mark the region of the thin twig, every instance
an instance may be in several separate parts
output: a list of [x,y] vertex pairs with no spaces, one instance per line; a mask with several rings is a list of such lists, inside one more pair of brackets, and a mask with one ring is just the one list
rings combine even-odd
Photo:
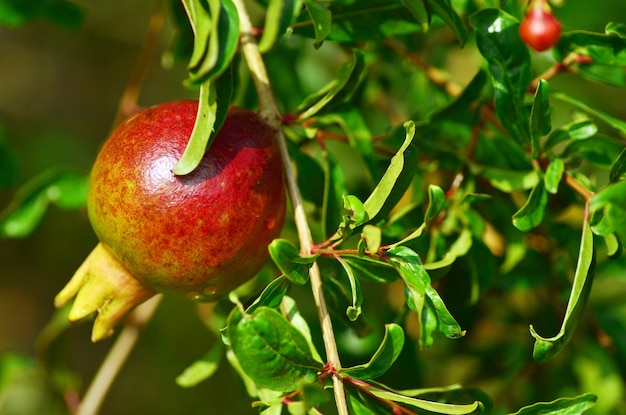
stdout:
[[[87,390],[76,413],[78,415],[96,415],[105,398],[110,387],[120,371],[135,345],[141,328],[148,322],[155,311],[161,299],[160,294],[136,308],[128,317],[129,324],[124,327],[102,363]],[[138,98],[152,58],[156,50],[159,36],[163,26],[165,0],[160,0],[150,19],[148,31],[130,79],[119,101],[117,112],[112,123],[113,129],[125,118],[138,108]]]
[[[277,131],[277,139],[285,172],[287,187],[293,209],[294,218],[298,233],[301,252],[308,255],[311,251],[312,245],[312,237],[307,221],[300,193],[290,159],[284,135],[282,131],[282,118],[272,93],[264,63],[253,35],[253,29],[244,4],[242,0],[233,0],[239,14],[241,35],[241,47],[255,84],[259,98],[262,114],[271,126],[275,127]],[[328,362],[336,371],[342,368],[339,357],[333,329],[322,286],[321,274],[318,265],[314,263],[310,271],[310,278],[313,295],[321,325],[322,335]],[[333,387],[337,409],[340,415],[349,415],[343,381],[340,376],[333,375]]]
[[129,317],[129,323],[122,330],[100,366],[75,415],[93,415],[97,414],[107,394],[110,387],[126,361],[137,341],[142,327],[148,322],[159,304],[162,296],[158,295],[137,307]]

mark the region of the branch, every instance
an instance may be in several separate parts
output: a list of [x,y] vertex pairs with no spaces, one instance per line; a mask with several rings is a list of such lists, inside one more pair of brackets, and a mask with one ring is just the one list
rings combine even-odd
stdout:
[[[292,166],[282,128],[282,118],[272,93],[264,63],[253,35],[253,28],[246,10],[243,0],[233,0],[239,15],[241,35],[241,45],[244,56],[250,70],[259,98],[261,109],[261,114],[277,132],[276,136],[285,173],[287,188],[293,209],[294,218],[298,233],[302,253],[307,255],[311,252],[312,244],[312,237],[307,221],[300,193]],[[342,367],[339,357],[332,324],[323,291],[320,271],[318,266],[315,262],[310,270],[310,278],[313,295],[321,325],[322,335],[328,362],[337,372]],[[349,415],[343,382],[339,376],[333,375],[333,387],[336,404],[339,415]]]

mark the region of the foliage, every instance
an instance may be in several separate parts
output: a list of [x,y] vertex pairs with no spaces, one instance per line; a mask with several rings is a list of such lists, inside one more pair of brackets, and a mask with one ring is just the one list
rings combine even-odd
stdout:
[[[197,387],[228,361],[242,379],[260,414],[333,413],[335,379],[341,378],[352,414],[578,414],[600,408],[607,413],[624,412],[622,380],[611,396],[601,390],[586,391],[590,355],[603,356],[595,371],[626,374],[623,245],[626,241],[626,121],[588,102],[575,92],[579,81],[623,88],[626,62],[626,31],[620,22],[608,22],[603,33],[567,29],[551,52],[539,55],[522,42],[517,31],[525,8],[517,3],[417,0],[336,0],[257,0],[259,33],[241,33],[237,1],[173,1],[168,12],[176,29],[170,52],[174,62],[187,65],[186,87],[198,91],[200,103],[198,122],[176,174],[194,170],[232,103],[265,110],[263,92],[255,92],[240,40],[255,34],[282,118],[281,122],[314,242],[308,253],[299,248],[294,221],[268,248],[272,259],[257,278],[219,302],[205,322],[217,341],[175,380],[182,387]],[[84,205],[85,176],[57,169],[43,172],[23,185],[0,215],[0,237],[23,238],[34,232],[50,202],[68,210]],[[344,367],[330,364],[313,300],[309,272],[318,267]],[[0,24],[15,28],[41,15],[56,22],[54,8],[76,9],[63,1],[23,3],[0,0]],[[430,385],[428,371],[455,371],[455,358],[471,358],[481,369],[448,385]],[[444,68],[445,58],[462,51],[476,60],[466,81],[457,82]],[[0,362],[0,402],[11,401],[17,357],[8,354]],[[0,186],[14,186],[13,149],[0,130]],[[495,378],[507,389],[524,383],[525,397],[492,385]],[[511,319],[531,327],[521,336]],[[577,371],[579,383],[561,379]],[[564,75],[576,78],[572,84],[557,82]]]

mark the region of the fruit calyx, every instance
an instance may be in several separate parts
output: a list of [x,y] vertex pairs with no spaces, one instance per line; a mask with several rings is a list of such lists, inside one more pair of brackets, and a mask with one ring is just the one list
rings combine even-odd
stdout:
[[549,4],[546,0],[532,0],[529,9],[521,23],[519,29],[520,36],[524,43],[525,43],[533,49],[540,52],[547,50],[556,45],[560,37],[561,31],[561,25],[558,19],[554,15]]
[[121,264],[103,243],[98,243],[75,273],[68,283],[56,296],[54,301],[55,307],[61,307],[75,297],[73,304],[68,317],[71,322],[76,322],[96,312],[97,313],[92,332],[92,341],[94,342],[108,338],[113,334],[113,328],[130,310],[154,296],[156,292],[140,282]]

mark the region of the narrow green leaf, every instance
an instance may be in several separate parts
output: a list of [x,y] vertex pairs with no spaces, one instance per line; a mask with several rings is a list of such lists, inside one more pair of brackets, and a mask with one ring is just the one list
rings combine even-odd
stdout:
[[508,193],[519,190],[525,190],[535,188],[540,179],[538,172],[534,170],[510,170],[487,167],[481,167],[474,170],[476,173],[481,175],[488,179],[491,184],[496,188],[504,192]]
[[[437,321],[436,328],[447,337],[454,339],[462,337],[465,333],[452,316],[437,292],[431,285],[431,279],[424,267],[418,254],[406,246],[398,246],[389,249],[386,253],[392,264],[397,270],[404,282],[407,301],[409,308],[418,314],[420,321],[425,322],[424,318],[428,317],[427,312],[435,316]],[[423,331],[421,338],[421,346],[425,345],[423,342],[430,334]]]
[[332,13],[326,8],[326,3],[318,0],[303,0],[313,25],[315,36],[315,46],[319,47],[328,36],[330,34],[332,23]]
[[187,388],[192,387],[212,376],[216,371],[218,369],[222,354],[222,342],[216,341],[209,351],[200,359],[188,367],[176,378],[176,382],[180,387]]
[[583,160],[589,163],[602,168],[610,169],[618,158],[624,146],[610,137],[607,137],[601,134],[598,134],[586,140],[573,141],[568,144],[560,157],[576,160]]
[[548,82],[542,79],[541,79],[538,85],[535,95],[533,105],[531,111],[531,132],[532,154],[532,158],[535,159],[539,156],[541,138],[551,132],[551,119],[549,101]]
[[619,206],[626,206],[626,181],[622,181],[610,185],[606,187],[592,197],[589,207],[590,211],[592,212],[602,208],[610,204],[613,204]]
[[402,3],[422,26],[422,31],[425,32],[428,30],[430,23],[430,14],[423,0],[401,0]]
[[459,257],[466,255],[473,243],[472,234],[471,230],[467,228],[463,228],[457,239],[451,244],[449,250],[445,254],[441,260],[424,264],[424,268],[428,271],[432,271],[448,267]]
[[446,198],[445,193],[440,187],[436,185],[430,184],[428,188],[428,195],[429,201],[428,206],[426,212],[424,216],[424,222],[426,223],[435,218],[442,211],[446,204]]
[[404,343],[404,333],[402,328],[398,324],[385,324],[385,334],[379,347],[372,357],[367,363],[360,365],[341,369],[340,372],[345,376],[361,380],[368,380],[375,379],[383,375],[393,364],[401,353]]
[[576,326],[581,318],[591,289],[595,265],[595,253],[593,239],[593,234],[589,223],[586,216],[583,225],[579,254],[572,288],[570,294],[567,307],[560,331],[556,336],[549,338],[544,338],[537,333],[531,324],[530,329],[531,335],[536,339],[533,354],[534,359],[539,362],[545,362],[549,360],[562,350],[570,340],[572,336]]
[[282,239],[275,239],[270,244],[268,248],[271,257],[283,274],[291,281],[297,284],[304,284],[308,281],[309,275],[309,270],[319,255],[305,256],[301,256],[297,248],[289,241]]
[[418,167],[416,148],[412,144],[415,133],[415,126],[413,122],[405,123],[406,134],[404,142],[398,151],[392,158],[389,166],[378,184],[364,203],[365,209],[370,222],[374,224],[385,218],[400,200],[408,188]]
[[343,268],[350,284],[352,303],[346,310],[346,314],[350,321],[356,321],[361,314],[361,310],[363,299],[362,293],[359,281],[349,264],[345,261],[339,256],[335,256],[336,259],[340,264]]
[[393,282],[398,280],[398,274],[390,264],[381,260],[365,256],[346,255],[342,257],[351,267],[354,270],[361,276],[376,282],[385,283]]
[[578,415],[595,406],[597,396],[592,394],[585,394],[572,398],[560,398],[551,402],[540,402],[525,407],[509,415]]
[[384,399],[404,404],[437,414],[456,415],[466,415],[473,414],[483,406],[478,400],[471,404],[451,404],[431,401],[405,396],[395,392],[376,388],[369,388],[370,392],[375,396]]
[[357,49],[353,49],[352,59],[348,62],[341,66],[335,79],[328,84],[319,91],[305,98],[294,112],[298,115],[298,120],[302,121],[312,117],[322,111],[332,107],[331,105],[340,104],[349,100],[360,84],[363,78],[366,67],[366,63],[363,53]]
[[441,17],[443,21],[447,24],[457,37],[462,45],[467,41],[467,31],[460,16],[458,14],[454,9],[450,0],[424,0],[430,10]]
[[552,194],[556,194],[558,191],[559,184],[563,175],[565,166],[562,158],[554,157],[550,162],[546,170],[544,177],[544,184],[547,191]]
[[488,62],[493,81],[496,113],[503,126],[519,144],[525,146],[529,144],[529,117],[524,102],[524,97],[530,81],[530,55],[526,46],[522,42],[518,34],[519,23],[517,19],[500,9],[483,9],[470,16],[470,21],[476,30],[476,38],[478,49]]
[[270,0],[267,8],[263,33],[259,42],[258,46],[261,53],[266,53],[273,47],[280,37],[284,36],[289,28],[295,20],[302,6],[302,0]]
[[313,357],[307,341],[300,331],[293,326],[276,309],[265,307],[259,307],[251,314],[242,315],[240,310],[236,307],[229,317],[227,333],[232,348],[238,361],[245,372],[258,386],[276,391],[289,392],[297,389],[300,382],[311,383],[315,381],[317,372],[321,369],[320,365]]
[[[201,23],[203,33],[194,31],[194,52],[189,67],[189,82],[193,85],[200,85],[217,77],[230,65],[239,44],[239,20],[236,8],[231,0],[208,0],[210,13],[205,9],[198,5],[199,2],[190,2],[196,4],[186,9],[194,7],[196,11],[203,10],[199,15],[199,20],[195,21],[196,26]],[[201,42],[196,49],[195,42]],[[190,13],[190,22],[193,17]]]
[[544,151],[549,150],[554,147],[554,146],[567,140],[585,140],[597,134],[598,128],[591,120],[577,120],[566,125],[560,127],[554,130],[543,143],[543,147]]
[[188,70],[192,70],[200,65],[209,48],[209,41],[211,34],[214,30],[215,21],[213,20],[210,12],[203,2],[191,0],[182,0],[183,5],[188,17],[194,36],[194,41],[192,54],[188,66]]
[[281,303],[290,285],[288,279],[283,275],[276,278],[266,285],[262,292],[246,310],[247,313],[252,313],[256,308],[264,306],[272,308],[277,308]]
[[589,106],[585,103],[566,94],[559,92],[553,92],[550,96],[573,105],[603,121],[613,128],[624,137],[626,137],[626,122]]
[[610,182],[615,183],[619,181],[626,173],[626,148],[624,148],[613,165],[610,172]]
[[214,128],[217,115],[217,94],[213,82],[206,82],[200,86],[200,91],[196,121],[187,145],[181,158],[173,169],[174,174],[179,175],[185,175],[191,173],[200,163],[214,136]]
[[548,195],[545,187],[543,181],[540,181],[531,192],[525,204],[513,215],[512,220],[514,226],[522,232],[527,232],[539,225],[543,220],[548,200]]
[[298,309],[296,302],[294,299],[288,296],[284,296],[281,307],[282,314],[286,317],[293,327],[295,327],[305,338],[308,344],[313,357],[317,362],[322,363],[324,362],[315,347],[312,337],[311,332],[306,319],[302,315]]

